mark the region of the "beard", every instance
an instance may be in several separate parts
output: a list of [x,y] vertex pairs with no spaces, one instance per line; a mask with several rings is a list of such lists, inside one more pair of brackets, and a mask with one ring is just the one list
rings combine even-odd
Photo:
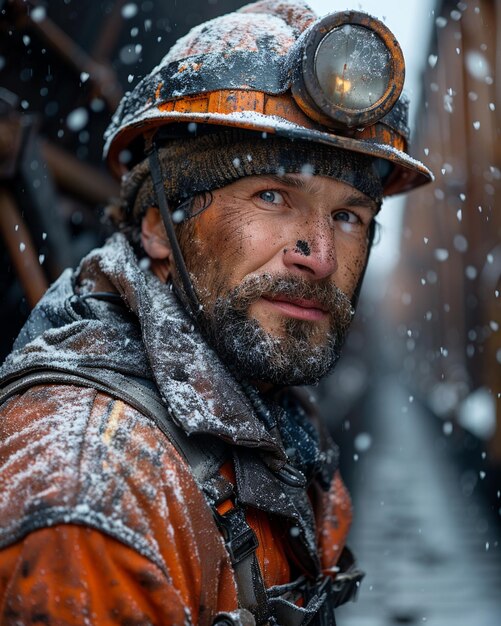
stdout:
[[[315,384],[332,370],[339,358],[346,334],[354,314],[354,310],[348,297],[335,286],[329,283],[313,283],[300,277],[263,274],[246,277],[240,285],[226,292],[222,283],[215,286],[216,298],[210,306],[200,292],[205,290],[197,290],[203,309],[202,314],[203,324],[211,344],[226,363],[244,379],[269,383],[279,386]],[[257,320],[249,316],[249,306],[263,296],[274,298],[280,297],[316,300],[329,314],[329,328],[314,322],[284,317],[279,336],[266,332]]]

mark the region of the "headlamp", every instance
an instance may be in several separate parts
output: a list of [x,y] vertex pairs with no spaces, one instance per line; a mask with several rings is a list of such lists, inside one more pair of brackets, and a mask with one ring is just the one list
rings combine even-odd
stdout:
[[372,125],[391,110],[401,94],[404,80],[404,60],[400,46],[389,29],[380,21],[364,13],[348,11],[329,15],[315,25],[308,31],[296,52],[292,81],[292,93],[298,105],[312,119],[331,128],[357,128]]

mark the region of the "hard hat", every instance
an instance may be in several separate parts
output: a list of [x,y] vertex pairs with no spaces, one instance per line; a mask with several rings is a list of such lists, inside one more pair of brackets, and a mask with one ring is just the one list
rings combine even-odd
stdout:
[[407,191],[433,179],[431,171],[408,154],[408,102],[401,95],[405,73],[403,56],[397,41],[384,24],[366,14],[354,11],[334,13],[320,19],[300,0],[261,0],[228,14],[197,26],[175,44],[157,67],[123,98],[105,135],[105,155],[115,175],[125,174],[135,162],[130,158],[140,141],[143,158],[145,144],[159,129],[168,135],[179,124],[194,132],[200,124],[239,128],[274,134],[293,140],[305,140],[372,156],[380,161],[384,178],[384,194],[389,195]]

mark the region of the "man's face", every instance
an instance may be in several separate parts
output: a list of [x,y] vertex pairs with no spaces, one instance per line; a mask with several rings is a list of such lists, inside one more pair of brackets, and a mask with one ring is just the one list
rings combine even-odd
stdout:
[[211,204],[192,220],[180,239],[187,266],[203,308],[206,325],[212,342],[225,361],[248,379],[276,384],[311,384],[328,373],[337,360],[344,336],[353,315],[351,301],[365,266],[368,250],[368,233],[377,209],[376,203],[349,185],[326,177],[290,174],[278,177],[270,176],[247,177],[214,192]]

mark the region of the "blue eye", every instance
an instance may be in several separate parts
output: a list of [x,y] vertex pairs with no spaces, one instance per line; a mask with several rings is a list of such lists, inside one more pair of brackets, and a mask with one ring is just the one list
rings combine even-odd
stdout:
[[272,190],[267,190],[259,193],[259,198],[268,203],[275,204],[283,204],[284,200],[283,196],[279,192]]
[[337,211],[333,216],[333,220],[341,221],[352,224],[360,223],[361,221],[359,217],[354,213],[350,211]]

